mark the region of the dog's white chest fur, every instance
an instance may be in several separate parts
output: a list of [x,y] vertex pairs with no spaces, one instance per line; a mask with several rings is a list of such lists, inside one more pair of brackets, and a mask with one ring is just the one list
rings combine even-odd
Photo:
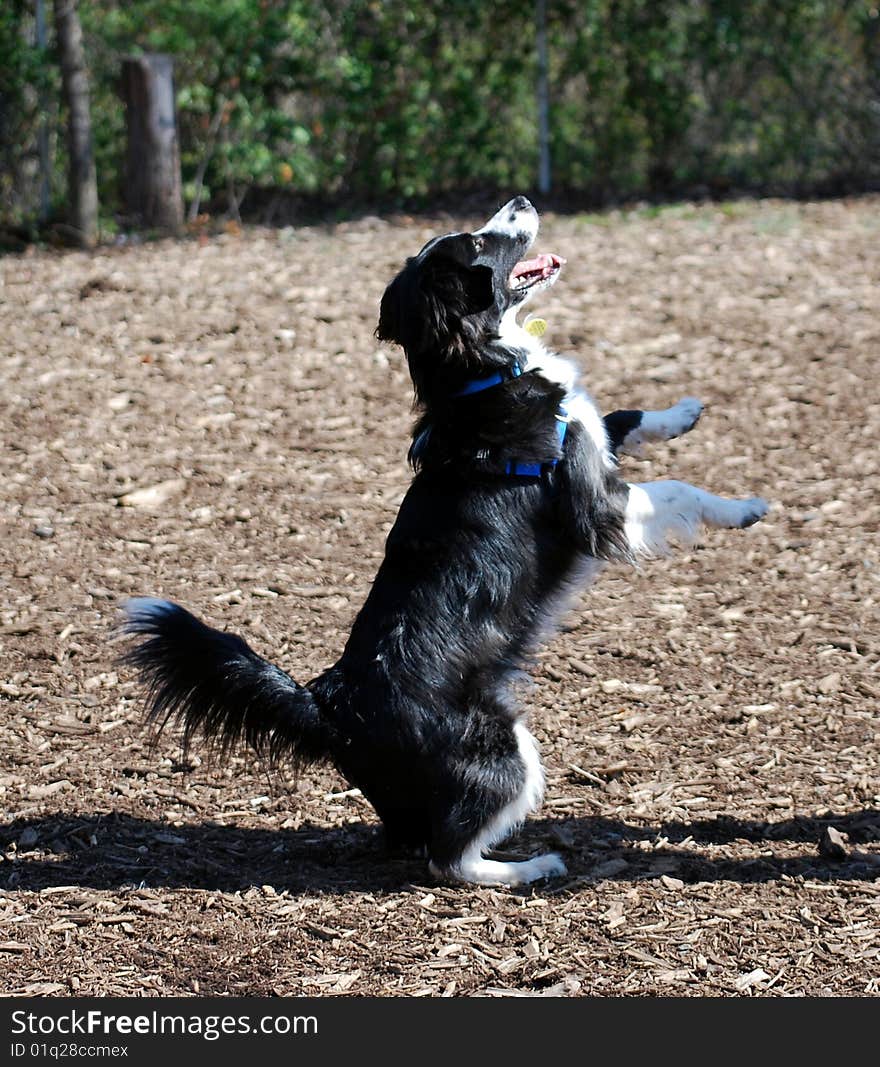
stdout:
[[556,382],[566,390],[565,406],[571,418],[580,422],[594,442],[609,470],[617,466],[610,450],[604,422],[598,410],[589,395],[578,387],[579,371],[574,363],[548,350],[538,338],[529,333],[515,321],[515,309],[511,309],[502,319],[500,336],[505,343],[527,352],[526,370],[539,370],[547,379]]

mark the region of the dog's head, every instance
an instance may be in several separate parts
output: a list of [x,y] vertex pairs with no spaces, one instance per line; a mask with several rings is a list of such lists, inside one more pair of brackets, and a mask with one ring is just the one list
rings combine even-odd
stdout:
[[524,259],[538,232],[538,214],[526,197],[518,196],[507,203],[480,229],[472,233],[452,233],[430,240],[386,288],[381,302],[377,338],[403,346],[418,395],[425,400],[426,387],[440,378],[452,383],[499,366],[505,357],[490,344],[499,337],[502,318],[537,291],[554,283],[564,261],[552,253]]

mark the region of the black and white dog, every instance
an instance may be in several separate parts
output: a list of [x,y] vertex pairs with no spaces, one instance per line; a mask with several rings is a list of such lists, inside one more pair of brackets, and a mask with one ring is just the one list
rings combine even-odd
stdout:
[[200,731],[226,749],[240,739],[267,755],[297,762],[329,761],[370,801],[381,819],[390,845],[426,850],[435,877],[475,883],[517,885],[566,872],[555,853],[511,863],[484,857],[486,852],[512,832],[541,802],[545,782],[536,744],[510,694],[512,680],[564,603],[565,591],[593,576],[603,562],[664,553],[668,537],[690,539],[701,525],[739,529],[760,520],[768,508],[761,499],[727,500],[678,481],[627,484],[618,474],[615,453],[689,431],[700,415],[700,403],[688,399],[663,412],[625,411],[601,418],[589,397],[576,388],[577,370],[517,324],[516,314],[528,297],[554,283],[564,262],[553,254],[524,259],[538,231],[538,215],[527,199],[517,196],[475,233],[454,233],[431,240],[399,273],[383,295],[377,336],[404,348],[421,412],[409,454],[416,473],[386,544],[385,558],[338,662],[304,687],[258,656],[238,637],[209,628],[176,604],[146,597],[128,601],[125,631],[139,639],[126,656],[148,688],[149,713],[154,722],[182,721],[186,739]]

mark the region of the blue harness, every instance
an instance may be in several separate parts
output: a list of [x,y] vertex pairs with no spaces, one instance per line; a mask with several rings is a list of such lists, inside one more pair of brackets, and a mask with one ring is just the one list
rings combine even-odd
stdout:
[[[554,457],[543,462],[532,462],[508,461],[505,470],[505,474],[526,477],[541,477],[545,470],[556,468],[559,459]],[[562,450],[568,427],[569,417],[564,405],[560,404],[559,408],[555,416],[557,433],[560,450]]]
[[453,396],[458,397],[474,394],[496,386],[506,381],[521,376],[523,371],[516,363],[512,368],[497,372],[487,377],[473,380],[468,383]]
[[[471,395],[496,386],[508,380],[521,376],[523,372],[517,364],[509,370],[495,373],[486,377],[470,381],[453,396],[459,397]],[[557,457],[541,462],[525,462],[509,460],[504,470],[505,475],[524,477],[541,477],[543,473],[556,467],[559,461]],[[561,452],[566,437],[570,417],[564,405],[561,403],[555,416],[559,447]]]

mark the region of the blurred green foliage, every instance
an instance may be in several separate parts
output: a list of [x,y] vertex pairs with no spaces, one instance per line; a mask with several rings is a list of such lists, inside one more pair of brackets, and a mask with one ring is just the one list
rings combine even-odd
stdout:
[[[125,119],[117,91],[121,57],[145,50],[174,55],[185,190],[191,199],[203,175],[202,202],[237,203],[248,189],[281,189],[331,200],[410,200],[461,189],[526,190],[534,186],[538,156],[534,0],[474,3],[469,0],[103,0],[79,0],[92,79],[92,110],[101,199],[106,212],[120,208]],[[548,0],[553,187],[595,202],[642,195],[745,190],[798,193],[866,187],[880,180],[880,0]],[[3,0],[0,15],[0,221],[34,217],[37,129],[45,121],[53,137],[53,196],[63,198],[64,144],[55,59],[34,46],[34,0]]]

